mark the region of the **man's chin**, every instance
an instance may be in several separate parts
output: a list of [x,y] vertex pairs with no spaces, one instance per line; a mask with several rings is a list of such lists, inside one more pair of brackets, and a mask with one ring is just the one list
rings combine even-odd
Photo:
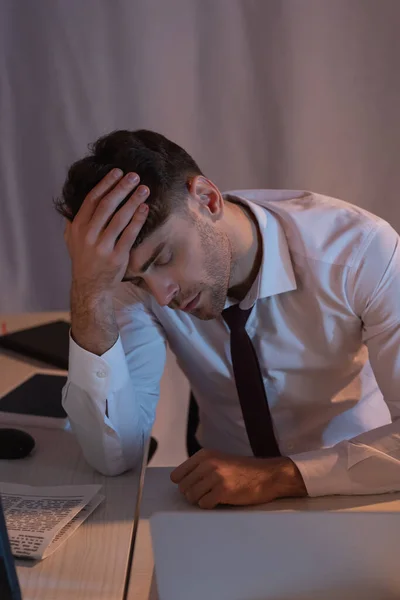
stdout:
[[193,316],[201,320],[207,321],[216,319],[220,317],[223,310],[224,310],[226,301],[226,295],[221,294],[215,295],[208,293],[204,289],[200,296],[198,304],[195,307],[190,313]]
[[218,311],[214,309],[199,306],[197,307],[192,312],[191,310],[191,315],[201,320],[207,321],[209,320],[213,320],[217,318],[221,315],[222,310]]
[[200,320],[202,320],[206,321],[215,319],[217,316],[212,314],[206,313],[199,311],[197,312],[193,312],[192,315]]

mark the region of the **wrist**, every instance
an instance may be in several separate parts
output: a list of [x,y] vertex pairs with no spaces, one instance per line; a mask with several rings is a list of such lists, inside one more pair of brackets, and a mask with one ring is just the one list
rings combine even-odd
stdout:
[[293,497],[303,497],[307,496],[307,490],[302,476],[296,464],[289,457],[281,457],[274,459],[271,459],[275,461],[274,472],[274,480],[276,492],[276,498]]
[[100,306],[112,306],[113,294],[110,290],[102,290],[96,289],[92,283],[88,283],[73,279],[71,285],[71,306],[78,308],[83,308],[86,310],[94,310]]
[[79,346],[92,353],[100,356],[113,346],[117,340],[119,334],[114,311],[112,294],[106,292],[93,294],[92,292],[73,281],[71,288],[71,334],[73,339]]

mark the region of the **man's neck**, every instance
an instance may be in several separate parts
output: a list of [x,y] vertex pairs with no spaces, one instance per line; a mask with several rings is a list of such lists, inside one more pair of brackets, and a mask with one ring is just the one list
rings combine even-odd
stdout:
[[232,264],[230,284],[228,292],[228,296],[240,301],[245,297],[253,284],[258,274],[261,264],[263,256],[262,243],[262,238],[258,223],[252,211],[245,205],[233,197],[229,197],[226,202],[227,220],[232,248]]

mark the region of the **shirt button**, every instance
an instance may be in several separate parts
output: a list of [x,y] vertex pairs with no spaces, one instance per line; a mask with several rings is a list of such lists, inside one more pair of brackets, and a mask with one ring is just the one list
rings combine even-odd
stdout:
[[288,450],[293,450],[294,446],[293,444],[288,444],[287,446]]
[[106,371],[104,370],[100,370],[96,372],[97,377],[101,378],[105,378],[107,375]]

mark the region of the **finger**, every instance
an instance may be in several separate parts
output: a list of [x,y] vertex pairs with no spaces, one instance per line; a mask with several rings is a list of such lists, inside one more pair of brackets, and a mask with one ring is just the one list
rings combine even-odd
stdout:
[[198,502],[198,506],[203,509],[207,509],[209,510],[215,508],[219,503],[220,505],[223,501],[221,487],[217,485],[209,492],[202,497]]
[[204,479],[213,469],[212,465],[209,462],[205,461],[200,463],[197,467],[182,479],[179,484],[179,488],[182,493],[186,493],[190,488],[202,479]]
[[117,254],[124,255],[130,251],[135,241],[147,218],[149,209],[148,205],[144,204],[141,204],[134,214],[129,224],[125,228],[120,238],[115,245],[115,251]]
[[[145,186],[140,186],[132,195],[123,207],[117,210],[102,234],[101,242],[113,248],[118,238],[131,221],[136,212],[147,198],[149,194],[149,189]],[[147,206],[145,206],[143,211],[140,211],[143,217],[147,211]]]
[[184,494],[189,503],[196,504],[207,494],[212,491],[212,489],[218,485],[220,481],[218,474],[214,471],[208,473],[188,489],[186,491]]
[[88,231],[90,236],[96,239],[105,227],[110,221],[113,215],[120,205],[134,189],[138,183],[139,179],[137,174],[129,173],[106,195],[100,200],[90,221]]
[[86,196],[74,220],[75,223],[79,224],[88,223],[91,219],[101,199],[109,192],[113,189],[123,176],[122,170],[118,169],[112,169]]
[[179,484],[184,477],[185,477],[197,467],[203,460],[204,456],[201,449],[200,451],[196,453],[191,457],[172,471],[170,475],[172,482]]

